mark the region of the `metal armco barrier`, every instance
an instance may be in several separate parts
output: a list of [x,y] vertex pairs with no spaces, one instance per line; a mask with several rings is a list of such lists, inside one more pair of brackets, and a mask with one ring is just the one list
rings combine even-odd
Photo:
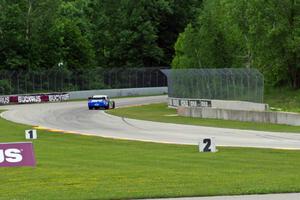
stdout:
[[52,102],[65,101],[70,99],[70,97],[69,93],[50,93],[46,94],[40,94],[22,95],[3,96],[0,96],[0,105],[15,104],[24,104],[33,103]]

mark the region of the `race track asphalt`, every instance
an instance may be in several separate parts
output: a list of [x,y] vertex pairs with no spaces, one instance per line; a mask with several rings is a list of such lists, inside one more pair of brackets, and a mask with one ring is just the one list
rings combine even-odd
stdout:
[[[194,145],[198,144],[200,138],[209,137],[215,137],[217,146],[229,146],[252,147],[271,148],[294,149],[300,149],[300,134],[286,133],[279,133],[255,131],[242,130],[219,128],[172,124],[146,121],[122,118],[109,115],[100,110],[88,110],[87,106],[87,102],[62,102],[58,103],[18,105],[1,106],[0,109],[7,109],[0,115],[5,119],[16,122],[51,129],[56,129],[81,134],[85,134],[113,138],[159,142],[164,143],[189,144]],[[293,200],[300,199],[300,193],[296,194],[268,195],[235,196],[229,197],[179,198],[183,200],[220,200],[218,199],[231,200],[277,200],[281,199],[286,200]],[[167,102],[167,96],[155,96],[153,97],[145,97],[116,99],[116,104],[118,107],[162,102]]]
[[[164,143],[186,144],[197,145],[201,138],[210,137],[214,137],[216,141],[216,146],[229,146],[252,147],[271,148],[294,149],[300,149],[300,134],[294,133],[281,133],[254,131],[208,127],[163,123],[146,121],[123,118],[106,114],[103,110],[88,110],[87,106],[87,102],[63,102],[59,103],[35,104],[3,106],[0,109],[8,109],[8,111],[2,113],[2,117],[8,120],[20,123],[51,129],[56,129],[75,133],[95,135],[104,137],[126,139],[133,140],[150,141]],[[116,103],[117,107],[162,102],[167,102],[167,96],[154,96],[152,97],[126,98],[120,99],[116,99]]]

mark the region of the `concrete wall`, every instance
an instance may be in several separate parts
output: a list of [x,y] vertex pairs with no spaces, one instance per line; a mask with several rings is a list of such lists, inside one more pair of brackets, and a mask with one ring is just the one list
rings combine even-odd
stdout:
[[268,104],[257,103],[242,101],[238,101],[220,100],[212,100],[212,108],[226,109],[233,110],[239,110],[256,111],[267,111],[268,109]]
[[208,118],[228,120],[246,121],[253,122],[259,122],[279,124],[294,125],[300,126],[300,114],[296,113],[281,112],[259,111],[250,111],[234,110],[220,109],[216,108],[200,107],[178,107],[178,114],[181,116],[195,117],[204,118]]
[[91,96],[96,95],[107,95],[110,97],[132,96],[147,95],[153,95],[166,94],[168,90],[168,88],[166,87],[148,87],[146,88],[138,88],[118,89],[110,89],[96,90],[76,91],[68,92],[70,95],[70,99],[85,99]]
[[249,102],[245,101],[240,101],[220,100],[200,99],[195,99],[175,98],[169,97],[169,106],[174,107],[182,106],[187,107],[209,107],[221,109],[239,110],[258,111],[267,111],[268,109],[268,105],[266,104]]

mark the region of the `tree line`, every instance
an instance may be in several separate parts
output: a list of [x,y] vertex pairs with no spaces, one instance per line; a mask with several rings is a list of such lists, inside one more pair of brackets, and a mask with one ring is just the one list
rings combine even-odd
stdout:
[[176,0],[0,0],[0,69],[15,70],[32,70],[61,68],[78,71],[99,67],[107,68],[118,67],[132,68],[166,66],[171,66],[175,68],[226,68],[237,67],[256,68],[264,74],[267,84],[274,86],[289,85],[295,88],[300,88],[300,0]]
[[174,47],[178,34],[184,30],[185,26],[195,18],[197,9],[202,3],[198,0],[0,0],[0,69],[14,70],[18,69],[27,70],[47,69],[57,67],[63,67],[73,70],[81,70],[96,67],[140,67],[169,66],[174,54]]
[[267,84],[273,86],[277,86],[288,85],[294,88],[300,88],[300,0],[294,0],[204,0],[202,6],[194,23],[189,23],[184,32],[180,34],[175,46],[176,52],[171,65],[175,68],[225,68],[238,67],[257,68],[263,73]]

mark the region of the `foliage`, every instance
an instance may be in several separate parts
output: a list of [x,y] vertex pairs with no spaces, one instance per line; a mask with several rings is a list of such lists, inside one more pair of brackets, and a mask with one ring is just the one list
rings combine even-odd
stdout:
[[285,85],[289,84],[295,88],[300,88],[300,21],[300,2],[297,0],[284,0],[279,2],[276,0],[265,1],[255,0],[242,0],[238,1],[232,0],[207,0],[203,2],[203,6],[199,13],[197,23],[187,25],[184,33],[180,34],[175,46],[176,51],[176,55],[172,63],[173,68],[206,68],[211,67],[215,68],[234,67],[253,67],[258,69],[265,74],[267,83],[271,85]]
[[0,81],[0,93],[3,94],[7,94],[11,92],[11,88],[8,80],[4,79],[3,79],[1,80]]
[[156,66],[169,65],[173,54],[173,46],[176,40],[178,33],[182,31],[187,22],[192,21],[195,12],[193,10],[200,5],[201,1],[193,0],[183,1],[161,0],[157,1],[151,0],[118,0],[114,1],[104,0],[105,1],[93,0],[90,5],[90,11],[91,15],[94,20],[94,43],[97,50],[97,62],[107,66],[114,67],[118,66],[129,67]]
[[43,68],[53,68],[59,65],[79,72],[87,68],[100,67],[147,67],[169,65],[173,55],[173,46],[177,38],[178,33],[182,31],[188,22],[193,20],[197,7],[201,5],[201,0],[190,0],[186,1],[180,0],[113,0],[26,0],[22,1],[10,0],[0,0],[0,69],[21,69],[25,70]]
[[[40,68],[54,68],[58,65],[81,72],[87,68],[102,67],[144,67],[167,66],[172,62],[173,68],[211,68],[246,67],[256,68],[263,72],[266,78],[267,84],[274,86],[281,85],[289,85],[295,88],[300,88],[300,0],[270,0],[266,1],[256,0],[133,0],[28,0],[21,1],[13,0],[0,0],[0,69],[9,69],[36,70]],[[174,47],[177,51],[174,57]]]
[[273,110],[281,111],[296,112],[300,113],[300,89],[296,90],[290,88],[284,87],[282,88],[267,88],[265,92],[265,94],[264,101],[269,104],[270,108]]
[[0,25],[0,67],[5,67],[14,68],[23,67],[28,64],[28,43],[26,37],[26,23],[24,20],[25,18],[26,2],[24,1],[17,3],[19,1],[2,0],[0,6],[1,10]]

